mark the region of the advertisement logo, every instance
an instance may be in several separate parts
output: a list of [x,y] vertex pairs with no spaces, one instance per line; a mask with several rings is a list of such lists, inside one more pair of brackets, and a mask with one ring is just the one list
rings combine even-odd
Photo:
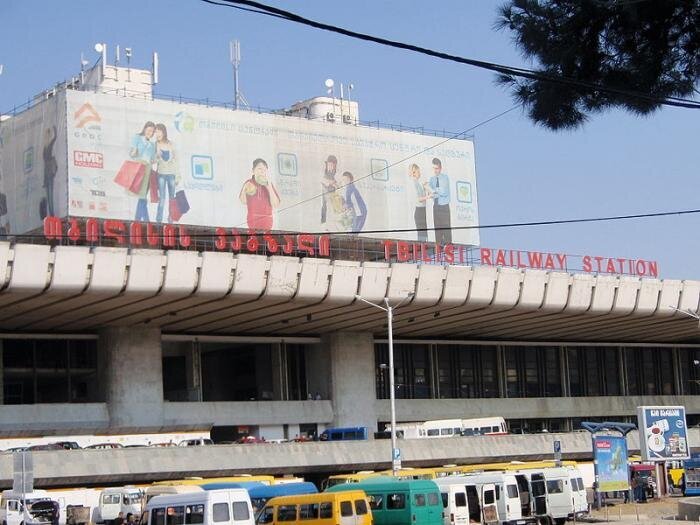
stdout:
[[96,123],[93,125],[88,127],[87,129],[95,129],[100,127],[99,124],[102,120],[100,115],[91,104],[86,102],[74,113],[75,128],[86,128],[91,123]]
[[192,155],[191,160],[191,174],[194,179],[203,180],[212,180],[214,176],[213,165],[213,160],[211,156],[197,155]]
[[175,115],[174,126],[178,132],[193,132],[195,127],[195,118],[182,110]]
[[278,171],[280,175],[285,176],[297,176],[297,158],[295,154],[291,153],[278,153]]
[[371,172],[373,180],[382,181],[388,181],[389,179],[388,161],[384,159],[371,159]]
[[78,151],[77,149],[74,153],[74,166],[80,167],[95,168],[99,169],[103,168],[103,154],[96,152]]
[[35,148],[31,147],[24,151],[23,158],[23,170],[25,174],[30,172],[33,170],[34,162],[34,149]]
[[467,203],[472,203],[472,186],[470,182],[466,181],[457,181],[457,198],[458,202]]

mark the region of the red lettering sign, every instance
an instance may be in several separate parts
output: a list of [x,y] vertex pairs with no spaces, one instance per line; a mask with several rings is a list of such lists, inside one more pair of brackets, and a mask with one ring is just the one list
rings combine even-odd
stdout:
[[79,151],[77,150],[73,152],[74,160],[74,166],[79,167],[95,168],[102,169],[103,167],[103,154],[96,152]]

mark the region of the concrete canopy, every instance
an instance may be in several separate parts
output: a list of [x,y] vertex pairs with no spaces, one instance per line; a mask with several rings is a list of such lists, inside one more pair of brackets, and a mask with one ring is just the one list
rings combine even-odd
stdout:
[[313,336],[341,330],[370,332],[379,337],[386,333],[386,316],[379,310],[355,300],[356,293],[368,301],[381,302],[387,296],[394,305],[411,295],[395,313],[394,334],[396,338],[513,341],[556,341],[700,344],[699,322],[677,310],[697,312],[700,301],[700,281],[659,280],[615,275],[594,275],[480,266],[446,266],[367,262],[210,252],[46,245],[0,242],[0,330],[7,332],[93,332],[102,327],[148,325],[168,334],[236,335],[287,337]]

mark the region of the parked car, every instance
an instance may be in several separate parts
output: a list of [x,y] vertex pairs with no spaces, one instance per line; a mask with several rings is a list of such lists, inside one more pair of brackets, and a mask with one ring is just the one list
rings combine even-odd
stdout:
[[100,443],[98,444],[90,445],[85,448],[87,449],[115,449],[124,448],[122,444],[116,443]]

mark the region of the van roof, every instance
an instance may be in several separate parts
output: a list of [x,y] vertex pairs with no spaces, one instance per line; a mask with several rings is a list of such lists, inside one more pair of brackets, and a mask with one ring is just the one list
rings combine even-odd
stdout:
[[392,490],[400,489],[407,490],[437,490],[437,486],[435,482],[431,480],[408,480],[398,479],[388,476],[378,476],[376,477],[370,477],[352,484],[341,484],[332,486],[326,491],[345,491],[355,489],[361,489],[366,491],[391,489]]
[[272,504],[290,504],[303,502],[304,503],[316,503],[335,499],[343,496],[353,498],[360,498],[364,499],[366,496],[365,491],[354,488],[351,490],[336,491],[330,490],[320,493],[283,496],[274,497],[267,502],[265,506],[269,506]]
[[151,508],[155,506],[159,506],[171,503],[184,503],[190,501],[204,501],[208,500],[214,496],[223,493],[228,493],[239,498],[248,499],[248,494],[247,490],[238,488],[240,489],[230,489],[190,492],[186,493],[158,495],[153,497],[147,504],[147,508]]

